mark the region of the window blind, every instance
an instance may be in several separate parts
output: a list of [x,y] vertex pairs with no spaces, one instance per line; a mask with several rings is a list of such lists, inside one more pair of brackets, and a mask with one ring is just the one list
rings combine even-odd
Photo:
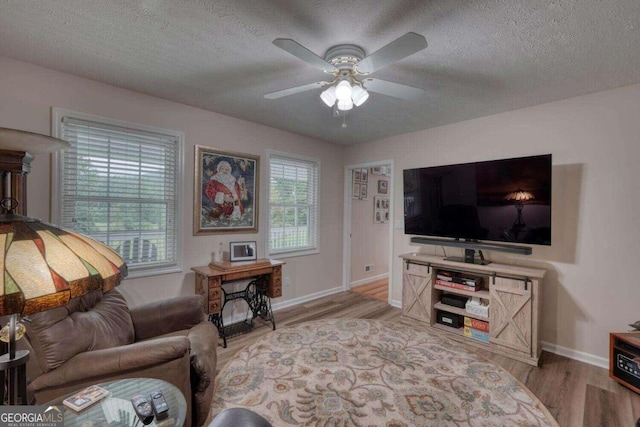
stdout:
[[318,178],[319,161],[305,160],[271,153],[269,160],[270,164],[269,199],[269,229],[268,242],[270,254],[318,249],[318,218],[319,214],[318,199]]
[[60,124],[62,137],[72,145],[62,153],[60,165],[61,189],[60,218],[62,226],[73,229],[106,243],[122,255],[132,271],[177,265],[178,201],[179,142],[176,136],[166,135],[70,117],[63,117]]

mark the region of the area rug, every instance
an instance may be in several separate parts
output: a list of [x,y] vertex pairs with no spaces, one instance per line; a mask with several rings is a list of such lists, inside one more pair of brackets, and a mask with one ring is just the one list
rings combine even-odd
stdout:
[[556,422],[539,400],[507,372],[457,343],[435,333],[417,329],[398,323],[357,319],[333,319],[305,323],[272,332],[239,352],[218,375],[211,416],[215,416],[227,407],[244,407],[262,415],[275,426],[373,426],[377,427],[428,426],[557,426]]

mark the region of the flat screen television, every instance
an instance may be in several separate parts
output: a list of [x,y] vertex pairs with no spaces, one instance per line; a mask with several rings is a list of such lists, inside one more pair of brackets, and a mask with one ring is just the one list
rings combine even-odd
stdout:
[[552,177],[551,154],[535,156],[403,170],[405,234],[462,239],[472,241],[489,241],[544,245],[551,245],[551,191]]

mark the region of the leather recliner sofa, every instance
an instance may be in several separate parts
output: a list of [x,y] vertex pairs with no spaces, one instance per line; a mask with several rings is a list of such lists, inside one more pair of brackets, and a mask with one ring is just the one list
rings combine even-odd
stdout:
[[95,292],[73,299],[66,306],[31,315],[26,337],[18,342],[18,346],[31,352],[27,365],[28,391],[41,404],[91,385],[126,378],[157,378],[171,383],[181,390],[187,402],[187,415],[185,425],[201,426],[206,421],[212,400],[216,372],[218,332],[215,326],[206,320],[200,295],[184,296],[150,303],[130,309],[121,293],[115,289],[105,293]]

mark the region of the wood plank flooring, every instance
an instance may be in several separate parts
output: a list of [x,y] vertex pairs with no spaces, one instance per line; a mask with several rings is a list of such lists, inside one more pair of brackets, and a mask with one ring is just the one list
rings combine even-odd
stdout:
[[380,301],[387,302],[388,300],[388,278],[384,278],[369,283],[351,288],[351,291],[362,295],[369,296]]
[[[609,378],[607,370],[543,351],[539,369],[489,352],[471,348],[507,370],[537,396],[556,419],[561,427],[635,427],[636,420],[640,417],[640,396],[620,385]],[[354,292],[342,292],[336,294],[281,310],[275,312],[277,329],[307,321],[329,318],[364,318],[391,321],[400,321],[401,311],[371,297],[358,294]],[[271,331],[271,325],[257,319],[255,329],[249,333],[228,339],[228,348],[218,347],[218,370],[228,363],[238,351]]]

